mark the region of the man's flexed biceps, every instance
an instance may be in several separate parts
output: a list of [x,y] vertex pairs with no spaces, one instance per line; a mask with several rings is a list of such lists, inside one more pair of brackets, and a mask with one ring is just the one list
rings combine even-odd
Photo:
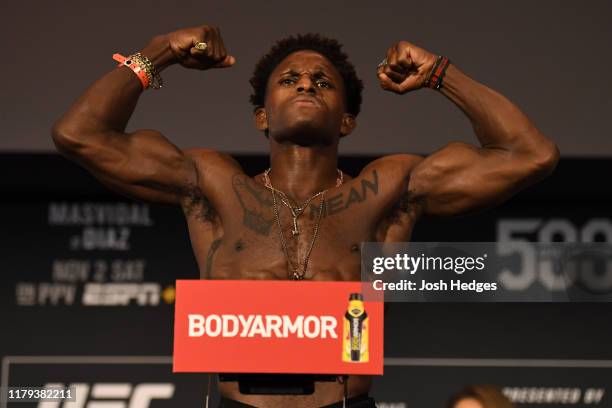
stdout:
[[401,95],[424,88],[437,90],[449,99],[467,115],[471,122],[481,147],[461,142],[452,142],[420,161],[411,157],[406,168],[409,173],[408,197],[421,205],[420,210],[430,214],[449,215],[475,210],[501,203],[521,189],[545,177],[555,168],[559,155],[556,145],[549,139],[542,135],[530,120],[513,104],[499,93],[477,82],[464,74],[445,57],[436,55],[407,41],[399,41],[388,49],[385,57],[377,68],[377,75],[382,89]]
[[71,107],[55,125],[52,131],[53,140],[61,153],[82,165],[101,181],[114,190],[128,196],[148,201],[179,204],[187,197],[191,206],[196,202],[203,202],[206,186],[206,179],[202,177],[203,173],[226,172],[237,165],[229,157],[204,149],[181,150],[158,131],[147,129],[126,132],[126,127],[141,93],[152,86],[150,77],[158,77],[163,70],[172,65],[178,64],[187,68],[203,70],[231,67],[237,60],[228,54],[218,28],[206,25],[178,30],[167,34],[155,36],[140,52],[129,57],[123,57],[121,66],[111,71],[95,82]]

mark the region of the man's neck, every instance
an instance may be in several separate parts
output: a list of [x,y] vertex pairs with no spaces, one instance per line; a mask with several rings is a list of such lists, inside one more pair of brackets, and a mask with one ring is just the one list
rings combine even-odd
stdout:
[[270,157],[271,171],[269,175],[272,185],[286,194],[299,205],[313,195],[318,192],[335,186],[338,175],[337,169],[338,159],[338,144],[327,146],[301,146],[293,144],[281,144],[271,141],[270,146]]

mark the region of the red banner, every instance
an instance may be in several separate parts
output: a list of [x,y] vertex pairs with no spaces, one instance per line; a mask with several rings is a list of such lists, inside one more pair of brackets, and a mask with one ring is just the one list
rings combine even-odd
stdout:
[[213,280],[177,280],[176,289],[173,372],[345,374],[383,375],[383,302],[364,302],[360,293],[362,286],[360,282],[345,282]]

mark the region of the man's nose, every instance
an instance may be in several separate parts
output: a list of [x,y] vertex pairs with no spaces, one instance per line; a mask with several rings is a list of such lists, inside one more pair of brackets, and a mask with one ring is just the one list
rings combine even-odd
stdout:
[[298,92],[315,93],[316,91],[315,83],[309,77],[304,75],[298,80],[297,89]]

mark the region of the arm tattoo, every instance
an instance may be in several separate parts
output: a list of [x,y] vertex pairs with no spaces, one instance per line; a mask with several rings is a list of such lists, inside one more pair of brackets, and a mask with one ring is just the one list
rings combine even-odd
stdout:
[[272,204],[271,197],[268,196],[268,191],[259,186],[247,176],[240,174],[235,174],[232,179],[233,188],[237,198],[243,210],[243,225],[260,235],[268,236],[274,221],[271,210]]
[[222,237],[216,239],[212,242],[207,255],[206,260],[206,264],[204,274],[204,276],[201,276],[201,279],[209,279],[211,276],[212,270],[212,266],[213,258],[222,241]]

